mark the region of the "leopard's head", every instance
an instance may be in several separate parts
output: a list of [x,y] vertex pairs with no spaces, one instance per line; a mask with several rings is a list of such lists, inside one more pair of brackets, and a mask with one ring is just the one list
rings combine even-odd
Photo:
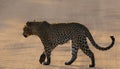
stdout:
[[32,22],[27,22],[23,29],[23,36],[26,38],[31,35],[36,35],[40,33],[38,32],[44,29],[40,29],[47,25],[46,23],[48,22],[44,21],[40,22],[30,21]]
[[33,34],[31,27],[32,22],[31,24],[31,22],[27,22],[23,29],[23,36],[26,38],[31,35]]

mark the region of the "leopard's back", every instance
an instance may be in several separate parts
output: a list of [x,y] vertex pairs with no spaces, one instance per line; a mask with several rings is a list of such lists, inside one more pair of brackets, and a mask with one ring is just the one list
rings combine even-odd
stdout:
[[68,23],[70,24],[65,23],[61,23],[59,24],[52,24],[48,30],[48,34],[50,35],[48,35],[50,40],[51,40],[52,43],[59,44],[63,44],[67,42],[68,40],[77,39],[75,38],[81,35],[84,35],[85,37],[85,29],[84,31],[85,28],[86,27],[81,24],[75,23]]

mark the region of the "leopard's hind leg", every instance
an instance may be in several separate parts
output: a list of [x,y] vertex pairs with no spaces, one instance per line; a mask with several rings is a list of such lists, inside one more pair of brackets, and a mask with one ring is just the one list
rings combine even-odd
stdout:
[[95,61],[94,54],[89,48],[87,43],[86,38],[82,38],[81,43],[81,47],[80,48],[86,55],[90,57],[91,61],[91,65],[88,66],[90,67],[95,67]]
[[79,48],[78,44],[76,43],[77,41],[76,40],[72,40],[72,54],[71,52],[72,56],[71,59],[67,62],[65,62],[65,65],[69,65],[73,63],[75,61],[77,57],[77,53]]

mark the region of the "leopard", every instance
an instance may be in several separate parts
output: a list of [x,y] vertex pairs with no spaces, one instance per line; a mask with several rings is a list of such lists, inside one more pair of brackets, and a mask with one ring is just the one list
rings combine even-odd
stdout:
[[78,23],[74,22],[68,23],[50,23],[46,21],[27,21],[23,29],[23,36],[26,38],[31,35],[35,35],[39,37],[43,45],[44,49],[44,50],[40,56],[39,63],[40,61],[40,64],[46,65],[50,65],[51,61],[51,52],[59,45],[61,45],[68,42],[70,39],[71,41],[72,50],[71,55],[72,55],[70,59],[68,60],[70,61],[65,62],[65,65],[70,65],[76,60],[77,56],[78,50],[81,49],[81,51],[89,57],[91,61],[91,65],[90,63],[89,67],[95,67],[95,59],[94,54],[90,49],[88,45],[87,39],[89,39],[89,40],[94,47],[99,50],[104,51],[111,49],[114,46],[115,42],[115,38],[114,36],[110,36],[111,40],[112,41],[110,45],[106,47],[102,47],[97,44],[93,38],[93,37],[88,29],[85,25]]

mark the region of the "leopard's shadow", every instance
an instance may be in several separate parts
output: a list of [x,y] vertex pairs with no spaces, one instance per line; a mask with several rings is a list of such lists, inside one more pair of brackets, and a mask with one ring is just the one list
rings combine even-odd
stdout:
[[48,66],[56,69],[103,69],[99,67],[90,68],[86,66],[88,65],[62,65],[64,66],[54,65],[52,64]]

